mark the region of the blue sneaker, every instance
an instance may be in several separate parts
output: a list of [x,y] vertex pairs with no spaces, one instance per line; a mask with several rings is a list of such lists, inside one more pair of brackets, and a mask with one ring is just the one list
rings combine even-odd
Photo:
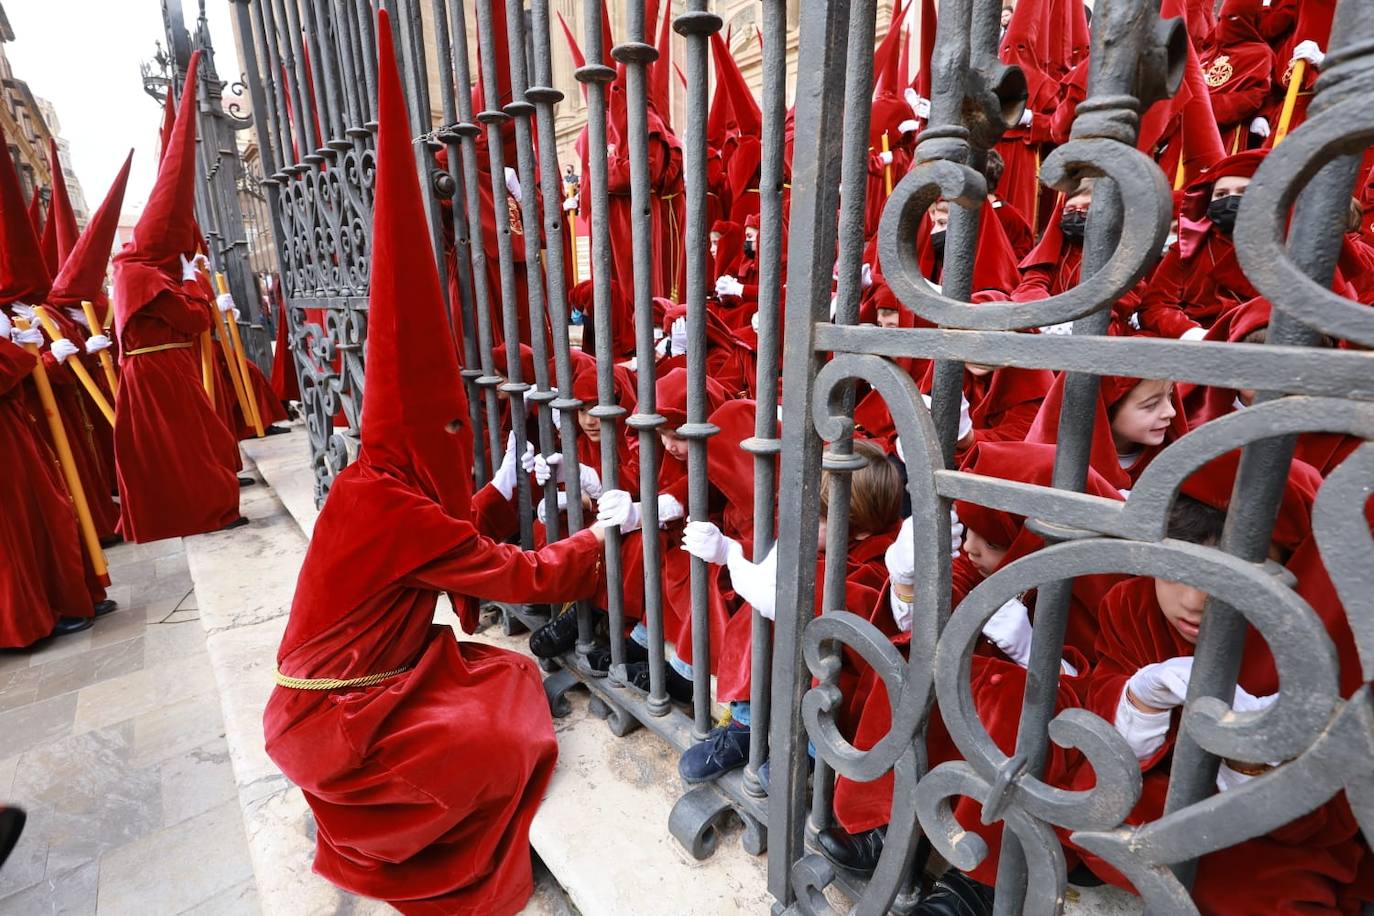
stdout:
[[711,781],[732,770],[744,766],[748,759],[750,738],[750,728],[733,722],[712,729],[705,740],[691,747],[682,754],[678,767],[681,778],[688,784],[697,784]]

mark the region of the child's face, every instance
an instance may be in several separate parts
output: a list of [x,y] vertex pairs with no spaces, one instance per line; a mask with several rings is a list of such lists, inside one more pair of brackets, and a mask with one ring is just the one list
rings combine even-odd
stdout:
[[888,309],[878,309],[876,313],[877,325],[884,328],[895,328],[899,327],[899,314],[896,310]]
[[964,552],[975,567],[985,576],[991,575],[1002,563],[1008,552],[1008,547],[993,544],[971,528],[966,528],[964,539]]
[[1121,401],[1111,422],[1111,430],[1119,453],[1126,454],[1136,451],[1142,446],[1157,446],[1163,443],[1172,421],[1176,415],[1172,397],[1173,382],[1158,380],[1142,380]]
[[599,442],[601,435],[599,418],[591,415],[590,410],[579,410],[577,414],[577,418],[579,426],[584,436],[591,442]]
[[688,440],[678,435],[674,432],[660,432],[660,441],[666,454],[679,462],[686,463],[688,451]]
[[1161,610],[1170,623],[1187,642],[1191,644],[1196,642],[1208,593],[1192,586],[1167,580],[1156,578],[1154,582],[1157,601]]

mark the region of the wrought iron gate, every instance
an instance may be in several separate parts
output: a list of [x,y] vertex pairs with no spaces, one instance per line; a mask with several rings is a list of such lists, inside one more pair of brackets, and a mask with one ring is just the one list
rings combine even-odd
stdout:
[[[264,265],[261,273],[253,262],[240,196],[246,180],[236,135],[253,124],[237,98],[245,90],[242,82],[225,83],[220,80],[203,0],[200,1],[194,32],[188,32],[180,0],[161,0],[167,51],[157,59],[164,72],[159,74],[144,66],[145,90],[156,97],[181,89],[192,52],[201,51],[197,136],[196,214],[199,226],[204,233],[212,271],[222,273],[241,315],[238,320],[247,355],[263,370],[270,373],[272,362],[271,340],[277,323],[270,308],[264,308],[261,279],[275,272],[275,265]],[[231,96],[226,110],[224,88],[230,88]]]
[[[669,828],[698,856],[711,852],[714,824],[731,810],[745,821],[747,848],[769,851],[769,887],[780,904],[808,914],[829,909],[820,890],[841,879],[862,913],[913,907],[912,862],[922,833],[954,865],[969,868],[983,852],[951,819],[950,798],[964,794],[1005,824],[997,912],[1053,913],[1064,898],[1065,864],[1056,826],[1127,874],[1157,913],[1194,913],[1187,888],[1194,859],[1285,823],[1343,790],[1367,831],[1374,828],[1374,710],[1368,685],[1342,700],[1330,642],[1311,609],[1262,565],[1297,432],[1374,435],[1374,315],[1328,291],[1354,170],[1374,131],[1366,100],[1374,84],[1374,6],[1343,0],[1311,118],[1268,158],[1246,197],[1235,237],[1244,269],[1276,309],[1267,345],[1236,345],[1105,336],[1112,305],[1154,264],[1169,224],[1169,190],[1156,164],[1134,148],[1141,109],[1176,88],[1183,45],[1151,0],[1097,0],[1089,88],[1068,142],[1043,163],[1043,182],[1063,190],[1083,175],[1097,176],[1081,284],[1036,303],[969,303],[979,208],[987,193],[978,165],[1024,104],[1024,80],[996,57],[1000,0],[942,0],[931,120],[884,214],[878,244],[897,297],[938,329],[882,329],[857,325],[876,0],[803,0],[790,184],[790,235],[784,240],[787,0],[764,0],[760,316],[755,437],[755,557],[774,545],[774,516],[791,520],[779,541],[778,622],[753,618],[752,746],[747,768],[682,796]],[[478,482],[504,451],[500,396],[507,395],[519,452],[534,408],[539,452],[563,452],[570,528],[582,526],[569,345],[556,136],[548,1],[492,0],[394,0],[397,34],[429,214],[429,242],[445,271],[478,440]],[[376,81],[372,0],[235,0],[320,497],[356,448],[363,390]],[[1110,724],[1085,712],[1053,714],[1072,577],[1110,571],[1189,581],[1212,594],[1174,764],[1168,816],[1136,829],[1120,826],[1141,791],[1137,762]],[[632,285],[639,366],[654,363],[646,70],[656,57],[642,3],[628,3],[621,44],[603,46],[600,1],[581,6],[589,150],[582,189],[590,215],[596,350],[611,353],[611,284]],[[860,380],[885,397],[904,446],[916,535],[922,573],[909,658],[842,604],[852,434],[853,385]],[[644,724],[681,750],[704,737],[711,723],[704,565],[692,561],[694,703],[689,717],[668,702],[658,541],[643,543],[650,682],[647,695],[626,685],[620,536],[607,537],[610,678],[591,675],[592,609],[579,608],[579,642],[546,683],[556,711],[570,686],[585,685],[617,735]],[[1082,496],[1100,374],[1105,372],[1263,391],[1258,406],[1199,428],[1163,452],[1124,504]],[[964,363],[1067,371],[1054,487],[1030,487],[951,470]],[[686,43],[687,124],[682,133],[687,223],[689,518],[706,517],[705,319],[705,139],[708,37],[722,25],[706,0],[688,0],[672,23]],[[1015,754],[1001,753],[971,710],[968,664],[983,624],[1009,596],[1039,588],[1029,679]],[[1358,642],[1366,683],[1374,666],[1370,533],[1361,513],[1374,475],[1374,452],[1363,445],[1326,481],[1314,525]],[[865,781],[893,770],[898,785],[884,854],[871,882],[855,885],[807,847],[829,818],[834,774]],[[954,497],[1028,516],[1052,545],[987,578],[951,616],[948,505]],[[1245,446],[1224,543],[1207,549],[1164,539],[1164,519],[1182,481],[1212,457]],[[839,647],[856,651],[879,673],[894,704],[892,730],[869,751],[854,750],[835,728]],[[632,277],[612,277],[606,149],[615,61],[624,66],[632,222]],[[658,415],[652,374],[641,373],[637,411],[628,417],[614,397],[611,359],[600,359],[596,416],[613,440],[623,424],[639,432],[644,529],[657,528]],[[1246,627],[1265,635],[1278,665],[1283,698],[1262,715],[1228,712]],[[917,220],[939,196],[953,202],[942,290],[923,279],[913,249]],[[1041,782],[1050,740],[1081,749],[1097,774],[1095,789],[1070,794]],[[518,339],[522,309],[532,328],[549,319],[553,352],[534,334],[534,379],[524,378],[514,346],[501,367],[493,359],[496,314],[505,340]],[[1209,798],[1218,756],[1290,762],[1236,791]],[[922,736],[935,703],[966,760],[924,772]],[[814,607],[820,469],[832,473],[825,594]],[[895,357],[937,359],[932,410]],[[556,483],[536,495],[523,475],[518,490],[522,542],[531,544],[534,504],[558,498]],[[474,112],[468,29],[475,27],[484,110]],[[1022,334],[1018,330],[1073,321],[1073,336]],[[495,240],[482,238],[484,192],[497,211]],[[616,450],[604,449],[601,484],[617,486]],[[1349,349],[1315,349],[1322,333],[1359,344]],[[506,166],[526,191],[507,209]],[[781,439],[774,400],[783,355]],[[783,338],[778,318],[784,288],[791,306]],[[511,233],[523,235],[526,261],[518,262]],[[808,794],[808,738],[817,757]],[[768,792],[759,771],[771,756]]]

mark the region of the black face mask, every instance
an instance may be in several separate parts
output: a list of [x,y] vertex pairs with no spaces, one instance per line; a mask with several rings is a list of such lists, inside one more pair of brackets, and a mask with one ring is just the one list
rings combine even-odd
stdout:
[[930,232],[929,239],[934,254],[937,261],[942,261],[945,249],[945,242],[946,230],[939,230]]
[[743,244],[743,255],[748,258],[754,258],[756,249],[754,241],[745,240]]
[[1062,234],[1066,240],[1081,243],[1085,234],[1087,215],[1086,211],[1073,210],[1075,211],[1064,211],[1061,215],[1059,226]]
[[1209,204],[1207,210],[1207,217],[1222,235],[1232,236],[1242,199],[1242,195],[1230,195],[1225,197],[1213,200]]

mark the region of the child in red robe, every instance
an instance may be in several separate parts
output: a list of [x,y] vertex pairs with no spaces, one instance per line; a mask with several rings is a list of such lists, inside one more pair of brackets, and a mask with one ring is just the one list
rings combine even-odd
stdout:
[[[1142,795],[1126,823],[1146,823],[1162,817],[1179,718],[1173,714],[1186,701],[1194,651],[1208,593],[1187,584],[1139,576],[1120,583],[1105,595],[1101,605],[1095,669],[1089,674],[1084,706],[1114,724],[1138,757],[1143,775]],[[1351,888],[1363,857],[1369,854],[1343,796],[1338,796],[1280,829],[1201,858],[1191,894],[1201,912],[1209,914],[1300,914],[1358,912],[1357,891]],[[1345,614],[1330,592],[1310,535],[1308,514],[1319,480],[1312,468],[1295,461],[1289,475],[1270,554],[1297,576],[1296,591],[1312,606],[1336,645],[1343,696],[1360,685],[1359,664]],[[1168,536],[1204,546],[1219,543],[1239,459],[1233,452],[1205,467],[1185,483],[1170,512]],[[1280,687],[1271,654],[1258,632],[1249,631],[1232,708],[1241,712],[1263,709],[1276,700]],[[1281,763],[1224,760],[1217,778],[1218,790],[1224,793]],[[1085,852],[1082,859],[1101,878],[1124,887],[1129,886],[1122,875],[1105,861]],[[1095,778],[1086,771],[1077,780],[1079,789],[1091,785]]]
[[573,600],[593,593],[601,567],[602,532],[595,526],[532,554],[490,540],[472,524],[472,445],[466,400],[433,259],[412,237],[425,223],[387,12],[378,13],[379,113],[374,242],[367,346],[369,396],[363,410],[360,458],[338,475],[315,528],[277,659],[277,684],[264,715],[267,752],[304,792],[318,823],[315,871],[353,893],[382,898],[406,914],[514,914],[533,890],[527,832],[556,762],[557,747],[538,672],[532,661],[501,649],[455,639],[451,631],[432,622],[439,595],[449,593],[464,629],[476,625],[478,596],[512,602]]

